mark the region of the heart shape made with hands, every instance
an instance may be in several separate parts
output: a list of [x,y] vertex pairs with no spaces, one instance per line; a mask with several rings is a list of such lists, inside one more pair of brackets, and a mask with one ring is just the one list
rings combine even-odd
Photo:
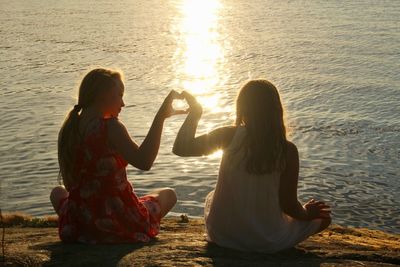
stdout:
[[189,106],[187,102],[184,98],[175,98],[172,103],[172,107],[174,111],[182,110],[185,111],[189,109]]
[[167,99],[169,98],[168,102],[172,111],[171,115],[185,114],[189,113],[190,110],[196,110],[198,114],[202,114],[202,109],[200,104],[199,104],[194,96],[189,93],[185,91],[183,91],[179,93],[173,89],[168,96]]

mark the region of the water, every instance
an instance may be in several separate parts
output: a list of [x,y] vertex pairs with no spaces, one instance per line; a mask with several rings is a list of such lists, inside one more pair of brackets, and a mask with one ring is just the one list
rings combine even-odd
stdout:
[[[333,206],[334,222],[344,225],[369,227],[400,233],[400,169],[399,165],[400,153],[400,1],[246,1],[242,0],[98,1],[57,0],[11,1],[0,0],[0,64],[1,72],[0,87],[0,150],[1,206],[3,210],[27,212],[34,215],[54,214],[49,199],[49,192],[57,183],[57,166],[56,141],[59,128],[66,113],[76,102],[77,87],[84,74],[93,67],[101,66],[122,69],[125,75],[126,92],[125,103],[134,107],[123,110],[121,117],[136,142],[142,141],[162,100],[171,89],[192,91],[203,104],[204,114],[199,126],[199,133],[204,133],[216,127],[234,122],[234,99],[241,84],[249,78],[265,77],[276,84],[284,101],[291,140],[299,147],[301,163],[299,189],[299,197],[303,202],[312,197],[325,200]],[[169,185],[177,190],[179,201],[172,214],[187,213],[193,216],[202,216],[204,198],[215,186],[221,153],[201,158],[179,158],[171,153],[172,144],[184,117],[169,118],[165,125],[159,156],[151,171],[141,172],[129,166],[128,175],[139,196],[154,188]]]

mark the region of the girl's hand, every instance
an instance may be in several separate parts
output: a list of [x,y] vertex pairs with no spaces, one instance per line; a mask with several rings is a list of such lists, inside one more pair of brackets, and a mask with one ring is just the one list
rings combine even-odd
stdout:
[[316,201],[313,199],[312,199],[305,204],[303,206],[310,220],[312,220],[318,218],[329,218],[331,213],[330,206],[321,201]]
[[197,117],[201,117],[202,113],[202,107],[200,104],[193,95],[185,91],[184,90],[181,94],[183,97],[187,102],[189,106],[189,111],[191,114],[195,114]]
[[160,118],[164,119],[168,118],[174,115],[185,114],[186,114],[190,111],[186,110],[176,110],[172,107],[172,103],[174,100],[175,99],[182,99],[185,97],[181,94],[180,94],[174,90],[171,90],[170,92],[165,99],[160,108],[157,114],[157,116],[162,117]]

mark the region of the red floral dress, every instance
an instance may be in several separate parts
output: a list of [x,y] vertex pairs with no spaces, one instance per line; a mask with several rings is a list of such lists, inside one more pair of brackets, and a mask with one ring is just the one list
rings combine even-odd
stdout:
[[79,179],[79,184],[71,189],[68,197],[61,200],[59,208],[58,231],[60,239],[65,242],[100,243],[142,242],[147,242],[158,234],[161,217],[160,212],[160,206],[156,198],[151,196],[137,197],[131,184],[127,179],[126,172],[127,162],[117,153],[107,145],[107,119],[100,119],[90,123],[88,133],[78,149],[76,159],[75,172]]

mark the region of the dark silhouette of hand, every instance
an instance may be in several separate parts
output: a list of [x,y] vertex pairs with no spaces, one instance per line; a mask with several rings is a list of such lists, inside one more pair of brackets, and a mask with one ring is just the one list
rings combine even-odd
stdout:
[[165,99],[160,108],[158,112],[158,115],[162,117],[164,119],[168,118],[174,115],[185,114],[186,114],[190,111],[188,110],[175,110],[172,105],[173,101],[176,99],[184,99],[184,96],[176,91],[172,89]]
[[321,201],[317,201],[313,199],[311,199],[311,200],[304,204],[303,206],[306,211],[309,218],[309,219],[324,218],[329,218],[331,213],[330,206]]
[[194,96],[186,91],[183,91],[181,94],[183,97],[187,102],[189,106],[189,112],[198,116],[199,117],[201,117],[202,113],[202,106],[198,102]]

